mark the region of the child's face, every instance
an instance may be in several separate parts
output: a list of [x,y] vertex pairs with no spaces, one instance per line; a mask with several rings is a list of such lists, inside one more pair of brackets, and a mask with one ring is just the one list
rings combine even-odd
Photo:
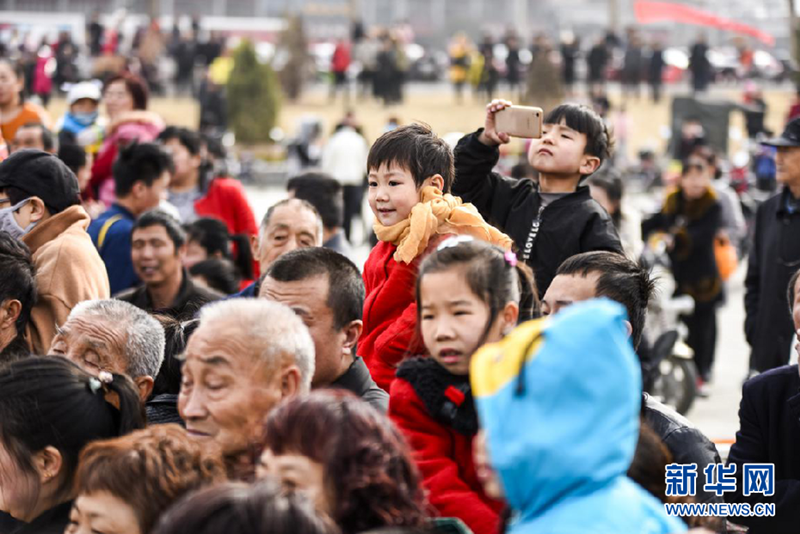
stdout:
[[[369,191],[368,198],[370,207],[377,220],[384,226],[390,226],[407,219],[414,205],[420,201],[419,192],[412,175],[409,170],[396,166],[387,167],[385,163],[377,169],[371,169],[369,173]],[[429,185],[429,179],[422,185]]]
[[71,113],[75,115],[80,114],[89,114],[93,113],[97,110],[98,106],[97,102],[89,98],[84,98],[78,100],[71,105],[70,108]]
[[528,159],[532,167],[539,172],[548,175],[589,175],[598,167],[600,162],[599,158],[584,153],[587,141],[586,135],[578,132],[568,127],[563,119],[559,124],[544,124],[541,138],[532,140],[529,148]]
[[[430,356],[451,373],[457,375],[469,375],[469,366],[472,355],[478,348],[490,315],[489,306],[471,291],[461,269],[452,269],[447,271],[427,274],[423,277],[420,287],[420,328],[425,346]],[[499,341],[502,337],[501,330],[503,326],[498,319],[486,339],[486,343]]]

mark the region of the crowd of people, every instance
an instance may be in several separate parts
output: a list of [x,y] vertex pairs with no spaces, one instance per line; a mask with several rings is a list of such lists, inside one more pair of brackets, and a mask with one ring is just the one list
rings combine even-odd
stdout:
[[[0,130],[7,145],[0,170],[0,533],[305,532],[319,534],[383,532],[682,532],[695,527],[717,532],[783,533],[796,529],[800,466],[796,460],[798,366],[788,365],[800,327],[800,118],[765,145],[776,147],[779,191],[758,209],[749,256],[745,300],[752,380],[745,382],[738,435],[727,464],[775,463],[775,495],[751,495],[739,490],[722,494],[705,488],[706,466],[722,462],[714,444],[689,421],[643,390],[640,356],[656,280],[638,260],[643,236],[658,234],[665,243],[679,295],[689,296],[695,307],[685,319],[701,387],[713,380],[717,304],[726,296],[720,249],[747,239],[722,185],[715,153],[699,141],[686,150],[675,189],[666,195],[659,213],[641,223],[623,211],[621,184],[607,171],[615,140],[602,116],[586,105],[564,103],[548,110],[541,138],[530,140],[526,159],[536,178],[510,178],[496,171],[501,147],[512,139],[497,127],[496,115],[512,103],[494,99],[454,148],[423,124],[396,125],[369,146],[352,117],[345,118],[316,162],[322,167],[290,178],[285,195],[257,222],[243,186],[224,166],[225,152],[214,136],[166,123],[148,108],[149,81],[127,72],[100,83],[77,81],[67,91],[67,113],[54,123],[43,108],[24,99],[27,78],[17,62],[0,58]],[[775,517],[667,516],[664,503],[775,503]],[[352,261],[351,227],[363,201],[364,181],[374,221],[374,245],[363,268]],[[665,490],[665,471],[672,462],[699,466],[698,495],[677,498]],[[385,53],[395,41],[384,35]]]

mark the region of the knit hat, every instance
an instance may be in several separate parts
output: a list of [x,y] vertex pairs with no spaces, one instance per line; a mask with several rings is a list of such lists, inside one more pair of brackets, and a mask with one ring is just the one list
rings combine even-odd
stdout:
[[39,197],[52,212],[57,213],[73,205],[80,204],[80,190],[76,176],[66,165],[54,155],[37,149],[22,149],[14,152],[0,164],[0,189],[8,187],[14,187],[32,196]]

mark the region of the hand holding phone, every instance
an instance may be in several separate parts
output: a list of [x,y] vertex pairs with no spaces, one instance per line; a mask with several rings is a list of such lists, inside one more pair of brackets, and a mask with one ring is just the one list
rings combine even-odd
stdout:
[[523,138],[539,138],[542,136],[543,114],[543,110],[537,107],[515,106],[511,106],[503,109],[495,114],[495,128],[497,132],[505,133],[511,136]]

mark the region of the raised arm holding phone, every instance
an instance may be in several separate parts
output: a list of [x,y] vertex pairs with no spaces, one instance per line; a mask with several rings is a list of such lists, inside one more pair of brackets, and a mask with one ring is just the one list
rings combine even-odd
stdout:
[[[562,261],[575,254],[595,250],[607,250],[622,253],[621,243],[609,215],[591,198],[588,187],[578,185],[582,180],[596,171],[609,155],[614,142],[602,119],[589,107],[572,104],[563,104],[550,111],[541,122],[541,137],[532,137],[527,159],[539,175],[538,182],[508,178],[492,171],[499,158],[498,145],[511,142],[511,134],[499,128],[508,124],[532,125],[526,133],[536,134],[535,118],[536,108],[519,108],[504,100],[495,100],[487,105],[484,127],[462,138],[455,149],[456,178],[452,193],[474,204],[488,221],[513,239],[522,259],[534,270],[540,296],[544,295]],[[518,118],[527,114],[530,120],[525,121]]]

